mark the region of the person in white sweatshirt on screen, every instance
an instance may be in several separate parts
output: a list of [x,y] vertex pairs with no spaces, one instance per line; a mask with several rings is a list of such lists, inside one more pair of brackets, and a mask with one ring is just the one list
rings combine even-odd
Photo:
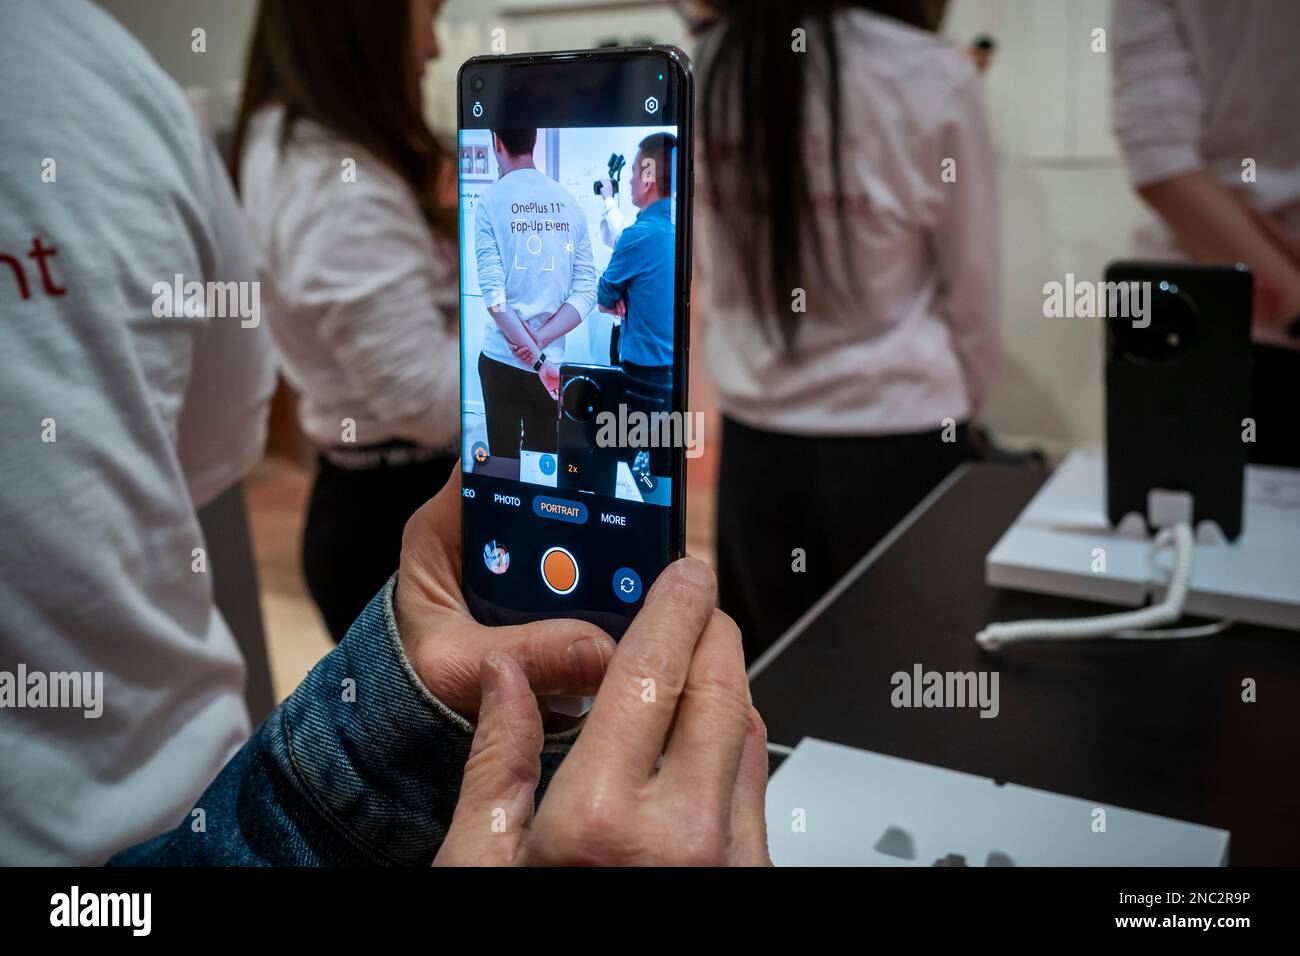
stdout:
[[518,459],[521,451],[556,452],[556,402],[566,334],[576,328],[596,304],[596,275],[586,221],[574,196],[534,166],[537,129],[494,129],[493,144],[501,176],[480,194],[475,223],[475,253],[479,285],[489,313],[478,367],[482,383],[490,456]]

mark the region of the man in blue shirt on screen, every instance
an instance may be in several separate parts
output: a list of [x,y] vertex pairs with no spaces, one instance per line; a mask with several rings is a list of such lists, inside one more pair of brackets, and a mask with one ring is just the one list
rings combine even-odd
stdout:
[[[626,373],[628,411],[649,414],[671,411],[672,387],[675,261],[675,227],[672,216],[672,174],[676,137],[668,133],[654,133],[640,142],[631,179],[632,202],[640,211],[634,223],[622,231],[597,290],[597,301],[602,312],[623,316],[619,344],[619,363]],[[651,448],[647,459],[634,448],[626,451],[635,473],[647,467],[652,474],[668,476],[672,454],[668,448]]]

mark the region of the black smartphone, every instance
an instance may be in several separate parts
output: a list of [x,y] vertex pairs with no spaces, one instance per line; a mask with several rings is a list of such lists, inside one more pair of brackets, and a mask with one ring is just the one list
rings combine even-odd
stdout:
[[557,427],[558,487],[565,493],[618,497],[619,464],[626,461],[624,451],[616,443],[600,441],[599,431],[603,416],[610,411],[617,415],[619,407],[626,405],[626,374],[622,367],[565,363],[560,368],[559,422]]
[[[493,626],[561,616],[588,620],[620,638],[660,571],[685,552],[686,448],[698,437],[687,411],[691,246],[693,81],[688,57],[673,47],[651,46],[475,58],[462,65],[458,78],[459,154],[485,157],[485,162],[459,165],[461,349],[463,592],[475,618]],[[611,157],[627,157],[626,186],[607,202],[590,184],[612,175]]]
[[1116,526],[1131,512],[1147,519],[1148,495],[1154,489],[1188,492],[1192,495],[1194,524],[1206,519],[1217,523],[1227,540],[1236,540],[1242,528],[1243,492],[1247,447],[1243,437],[1250,405],[1253,275],[1245,269],[1168,263],[1114,262],[1106,269],[1106,363],[1105,367],[1108,518]]

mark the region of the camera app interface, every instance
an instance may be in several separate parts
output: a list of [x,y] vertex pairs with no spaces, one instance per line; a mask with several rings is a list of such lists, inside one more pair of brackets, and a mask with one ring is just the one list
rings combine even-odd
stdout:
[[590,619],[618,637],[670,555],[675,449],[685,440],[683,415],[674,414],[678,146],[671,76],[666,65],[642,64],[601,64],[605,88],[574,108],[533,102],[539,84],[559,88],[544,66],[465,70],[459,145],[465,590],[476,615],[492,624],[559,615]]

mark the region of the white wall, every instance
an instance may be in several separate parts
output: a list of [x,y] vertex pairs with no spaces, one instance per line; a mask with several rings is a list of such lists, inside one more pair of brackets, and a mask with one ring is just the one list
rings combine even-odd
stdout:
[[[222,129],[229,124],[242,82],[245,52],[257,4],[255,0],[95,0],[140,40],[163,69],[170,74],[202,110],[205,102],[211,129]],[[193,52],[192,31],[201,27],[206,33],[206,53]]]
[[1107,261],[1126,255],[1130,233],[1144,212],[1130,187],[1109,127],[1109,54],[1092,52],[1093,29],[1109,27],[1110,0],[953,0],[944,31],[961,43],[988,32],[1000,45],[986,80],[990,120],[1000,155],[1000,187],[1003,210],[1004,363],[983,415],[988,424],[1011,444],[1034,441],[1057,453],[1079,442],[1100,442],[1103,436],[1102,329],[1098,320],[1044,318],[1042,285],[1073,273],[1080,278],[1099,279]]

